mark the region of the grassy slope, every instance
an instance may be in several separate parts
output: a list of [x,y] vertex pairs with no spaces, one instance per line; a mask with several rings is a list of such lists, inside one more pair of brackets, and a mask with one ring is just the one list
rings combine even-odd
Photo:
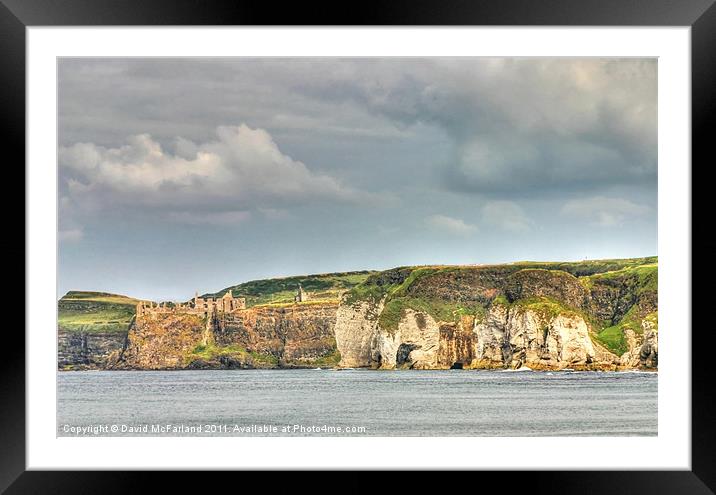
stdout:
[[[358,272],[333,273],[251,281],[224,289],[214,294],[204,294],[209,297],[220,297],[230,289],[235,296],[247,297],[247,306],[261,304],[281,304],[292,303],[299,282],[310,293],[311,299],[308,303],[323,301],[337,301],[342,293],[362,282],[373,272],[367,271]],[[109,293],[95,292],[70,291],[58,301],[59,326],[64,330],[97,332],[102,331],[124,331],[135,313],[136,305],[140,300],[125,296]]]
[[534,269],[552,271],[564,271],[577,277],[587,279],[593,276],[601,274],[608,277],[611,272],[623,270],[636,270],[643,267],[657,267],[658,257],[597,260],[588,260],[576,262],[542,262],[524,261],[507,264],[485,265],[436,265],[399,267],[389,271],[402,271],[408,277],[398,283],[385,283],[382,276],[383,272],[374,272],[362,283],[353,288],[349,295],[349,302],[368,299],[379,299],[386,295],[399,295],[409,286],[420,278],[440,273],[479,270],[489,270],[500,269],[511,272],[529,269]]
[[242,362],[250,362],[259,367],[274,367],[278,362],[278,358],[269,354],[251,352],[237,345],[219,346],[212,344],[206,345],[199,345],[194,348],[191,354],[188,358],[188,362],[198,358],[207,361],[214,361],[223,356],[234,358]]
[[624,330],[628,329],[632,330],[635,334],[642,335],[644,331],[642,325],[643,320],[651,321],[653,329],[658,330],[658,312],[653,312],[649,313],[643,318],[639,317],[634,310],[636,308],[632,308],[616,325],[607,326],[596,331],[594,337],[607,348],[619,356],[628,350]]
[[524,268],[539,268],[551,270],[561,270],[572,274],[577,277],[582,277],[611,272],[648,265],[656,265],[658,261],[658,257],[654,256],[652,257],[620,259],[590,260],[575,262],[522,262],[514,263],[514,265]]
[[[642,320],[647,319],[652,323],[654,328],[658,329],[658,315],[655,311],[644,316],[638,314],[638,306],[634,305],[615,325],[606,324],[596,330],[594,337],[608,349],[619,356],[628,350],[624,330],[629,329],[640,335],[643,333]],[[596,282],[603,281],[622,281],[633,284],[635,294],[639,296],[648,292],[658,292],[658,263],[647,263],[640,266],[629,266],[622,269],[598,274],[588,277],[585,286],[590,287]]]
[[402,270],[411,270],[403,282],[378,285],[369,280],[361,286],[354,288],[348,296],[348,302],[367,297],[376,300],[387,294],[388,296],[384,309],[379,317],[379,322],[382,327],[388,330],[395,330],[406,309],[425,312],[438,321],[456,321],[463,315],[484,315],[484,308],[478,304],[472,303],[461,303],[447,302],[432,298],[421,298],[409,295],[407,291],[409,287],[421,279],[441,272],[459,270],[458,267],[407,267]]
[[106,332],[121,332],[127,330],[129,323],[135,312],[136,304],[140,301],[126,296],[105,293],[70,291],[58,301],[58,322],[60,329],[67,331]]
[[235,297],[246,297],[247,306],[267,304],[280,304],[293,303],[299,282],[309,294],[312,301],[338,301],[341,295],[346,291],[365,281],[372,272],[368,271],[334,273],[298,276],[250,281],[242,284],[226,288],[216,293],[205,294],[206,297],[221,297],[230,289]]

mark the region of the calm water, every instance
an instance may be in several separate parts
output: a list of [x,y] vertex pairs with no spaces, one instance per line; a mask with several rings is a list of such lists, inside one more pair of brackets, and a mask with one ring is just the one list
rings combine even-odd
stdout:
[[178,436],[182,435],[325,436],[346,435],[336,429],[353,428],[352,436],[620,436],[657,434],[657,373],[461,371],[279,370],[246,370],[242,371],[99,371],[58,373],[58,436],[127,435]]

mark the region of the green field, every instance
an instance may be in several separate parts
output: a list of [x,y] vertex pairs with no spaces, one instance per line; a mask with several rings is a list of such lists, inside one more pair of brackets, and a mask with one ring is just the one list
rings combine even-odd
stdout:
[[653,257],[618,259],[588,260],[573,262],[537,262],[529,261],[513,263],[513,264],[525,268],[540,268],[550,270],[561,270],[578,277],[588,276],[598,274],[617,271],[625,269],[644,267],[650,265],[656,266],[658,262],[658,257],[654,256]]
[[282,305],[293,302],[299,284],[309,293],[312,301],[338,301],[343,293],[361,283],[365,281],[373,271],[359,271],[357,272],[329,273],[325,274],[295,276],[251,281],[226,288],[215,293],[204,294],[203,297],[222,297],[228,290],[232,291],[233,296],[246,298],[247,307],[268,304]]
[[586,287],[591,287],[595,282],[606,281],[615,281],[629,279],[633,284],[637,286],[640,292],[653,291],[658,291],[658,264],[654,261],[636,266],[627,266],[620,269],[598,273],[585,277],[581,277],[581,280],[586,280]]
[[126,331],[132,318],[135,314],[136,304],[140,301],[126,296],[105,293],[70,291],[58,301],[58,325],[61,330],[73,332],[121,332]]
[[620,355],[628,350],[624,331],[628,329],[633,331],[636,335],[642,335],[644,331],[642,325],[643,320],[649,321],[654,329],[658,331],[658,313],[654,312],[650,313],[643,318],[641,318],[632,310],[624,316],[618,324],[595,331],[594,338],[615,354]]

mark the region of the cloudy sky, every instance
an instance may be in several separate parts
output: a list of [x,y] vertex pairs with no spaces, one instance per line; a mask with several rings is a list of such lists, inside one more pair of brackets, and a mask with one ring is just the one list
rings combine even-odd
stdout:
[[255,278],[424,264],[451,264],[644,256],[657,254],[657,64],[651,59],[362,58],[88,59],[59,60],[59,295],[69,290],[98,290],[156,299],[183,299]]

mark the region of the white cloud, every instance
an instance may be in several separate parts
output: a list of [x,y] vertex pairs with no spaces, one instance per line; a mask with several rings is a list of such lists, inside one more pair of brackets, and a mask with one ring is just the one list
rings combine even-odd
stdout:
[[519,205],[511,201],[504,200],[490,201],[482,207],[482,218],[485,223],[510,232],[523,232],[531,230],[531,222]]
[[461,219],[459,219],[439,214],[426,217],[426,223],[433,228],[457,235],[468,235],[477,231],[478,230],[476,226],[465,222]]
[[174,216],[177,221],[191,221],[202,211],[214,212],[205,216],[210,221],[235,223],[240,218],[239,211],[251,208],[260,208],[262,204],[292,204],[309,201],[360,202],[374,203],[380,200],[380,196],[346,186],[331,176],[314,173],[303,163],[283,153],[268,132],[262,129],[253,129],[243,124],[238,126],[221,126],[216,129],[217,140],[198,144],[180,138],[176,140],[176,155],[165,151],[151,136],[144,134],[129,138],[126,145],[114,148],[106,148],[89,143],[79,143],[59,149],[59,163],[63,169],[67,194],[72,202],[91,208],[103,207],[144,206],[175,212]]
[[629,200],[621,198],[613,198],[601,196],[594,196],[594,197],[572,200],[564,204],[561,210],[562,215],[590,222],[590,223],[604,227],[617,226],[621,225],[630,217],[641,216],[649,212],[649,207],[637,204]]
[[83,239],[84,234],[83,230],[79,229],[69,229],[65,230],[60,230],[58,233],[58,238],[60,242],[77,242]]

